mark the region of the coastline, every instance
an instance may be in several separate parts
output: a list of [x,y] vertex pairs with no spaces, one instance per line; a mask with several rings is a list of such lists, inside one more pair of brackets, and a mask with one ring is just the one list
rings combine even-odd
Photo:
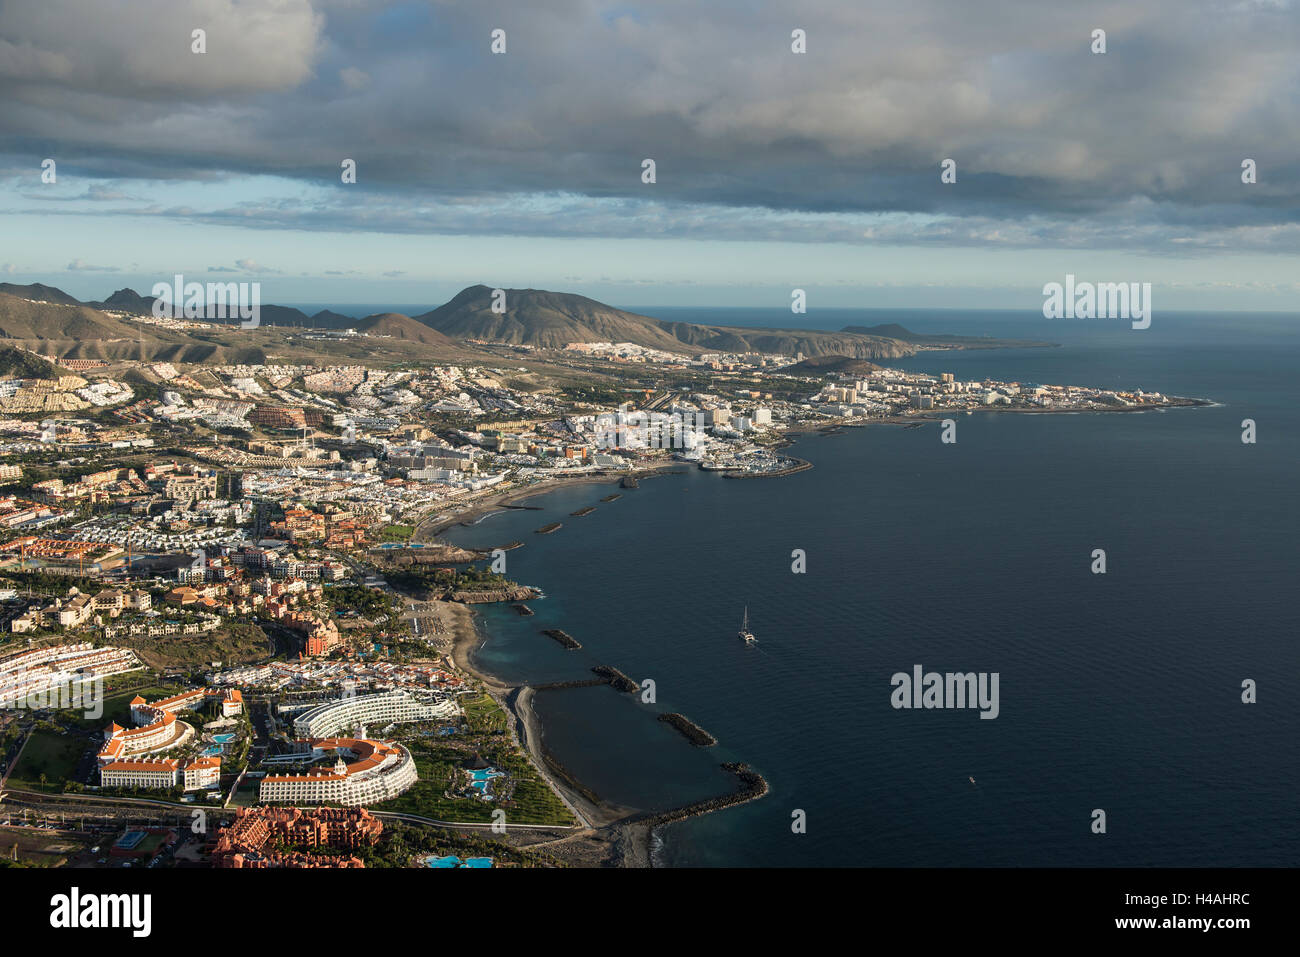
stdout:
[[[452,644],[446,656],[450,666],[478,682],[508,716],[510,735],[579,822],[570,835],[550,844],[568,843],[577,853],[580,863],[598,866],[652,868],[656,830],[664,825],[761,798],[767,793],[767,781],[744,765],[723,765],[739,778],[739,789],[663,811],[650,811],[613,804],[600,798],[563,766],[545,745],[544,728],[535,705],[540,691],[558,692],[562,688],[505,682],[482,666],[476,652],[491,637],[482,626],[482,618],[471,606],[456,602],[444,602],[451,619]],[[485,514],[523,498],[546,493],[571,484],[600,484],[618,480],[606,476],[553,484],[523,493],[506,493],[475,508]],[[465,514],[439,524],[443,530],[467,519]],[[666,474],[663,468],[649,474]]]
[[566,840],[582,838],[586,845],[581,857],[583,862],[601,866],[648,867],[650,863],[647,840],[638,839],[638,833],[627,823],[641,814],[637,809],[611,804],[600,799],[569,773],[545,747],[543,727],[534,705],[537,689],[528,684],[514,685],[504,682],[481,666],[474,653],[489,636],[481,626],[481,619],[471,607],[457,603],[447,603],[453,614],[453,641],[449,659],[453,667],[478,681],[486,692],[494,698],[509,718],[511,735],[542,776],[580,822]]
[[458,525],[469,524],[490,514],[511,508],[530,498],[566,488],[605,484],[618,484],[625,475],[642,479],[675,472],[684,467],[682,462],[674,460],[668,462],[651,464],[635,470],[615,473],[587,474],[576,476],[559,476],[543,479],[533,487],[514,488],[499,492],[473,503],[463,511],[433,519],[421,519],[411,537],[411,543],[427,543],[448,529]]
[[[676,808],[655,812],[608,804],[571,774],[544,745],[544,728],[536,709],[537,692],[559,688],[507,683],[485,669],[477,659],[477,650],[491,637],[482,626],[481,617],[467,604],[448,602],[453,619],[450,664],[478,681],[509,717],[511,736],[580,823],[571,836],[552,843],[569,843],[572,838],[586,841],[579,858],[582,864],[621,867],[653,867],[655,844],[661,838],[660,829],[668,824],[757,800],[768,794],[768,784],[761,774],[743,764],[724,765],[739,781],[739,789]],[[510,489],[485,498],[457,514],[418,524],[411,540],[429,542],[448,529],[514,506],[528,499],[571,486],[616,484],[629,474],[641,479],[681,471],[684,463],[674,460],[630,472],[544,479],[532,487]],[[784,430],[775,448],[785,448],[807,435],[834,434],[845,427],[864,428],[873,425],[892,425],[915,428],[947,417],[940,411],[857,421],[834,420]],[[1091,412],[1141,412],[1214,405],[1210,400],[1177,398],[1161,406],[1087,410],[982,408],[971,412],[1016,412],[1034,414],[1087,414]],[[815,467],[811,462],[796,458],[794,467],[779,472],[750,476],[722,473],[726,478],[779,477]]]

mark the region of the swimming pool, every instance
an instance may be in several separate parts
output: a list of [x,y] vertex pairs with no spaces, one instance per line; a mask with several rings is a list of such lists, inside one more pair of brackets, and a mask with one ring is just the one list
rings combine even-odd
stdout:
[[488,782],[494,778],[504,776],[503,773],[493,768],[488,769],[474,770],[470,771],[471,779],[470,783],[471,787],[479,791],[482,796],[487,797]]
[[453,868],[472,868],[476,869],[489,868],[493,867],[493,859],[489,857],[468,858],[462,862],[459,857],[452,855],[439,857],[435,856],[429,856],[424,859],[427,867],[440,869]]
[[237,736],[233,733],[224,733],[222,734],[215,734],[212,736],[214,741],[219,744],[224,744],[232,740]]

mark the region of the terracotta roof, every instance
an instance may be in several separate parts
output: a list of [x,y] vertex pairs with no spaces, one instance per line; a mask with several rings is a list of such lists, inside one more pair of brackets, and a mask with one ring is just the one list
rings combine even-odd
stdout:
[[176,759],[157,759],[153,760],[131,761],[118,761],[102,766],[101,771],[143,771],[162,772],[175,771],[179,765]]

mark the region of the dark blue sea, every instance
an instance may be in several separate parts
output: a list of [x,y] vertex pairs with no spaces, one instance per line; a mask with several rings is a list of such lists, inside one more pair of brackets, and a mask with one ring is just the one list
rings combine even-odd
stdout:
[[[783,479],[736,481],[700,472],[648,480],[610,504],[598,501],[614,487],[576,487],[529,500],[545,510],[498,513],[447,537],[475,547],[524,540],[508,557],[508,576],[543,589],[532,619],[487,606],[479,664],[508,680],[537,682],[584,677],[591,665],[605,662],[656,685],[655,705],[604,687],[543,693],[537,702],[549,748],[604,799],[643,809],[671,808],[733,786],[719,763],[744,760],[765,775],[773,790],[760,801],[666,827],[656,859],[664,865],[889,866],[1295,866],[1300,863],[1300,651],[1296,611],[1300,316],[1159,313],[1147,331],[1106,320],[1047,320],[1038,315],[845,311],[809,318],[810,328],[897,321],[916,331],[1050,339],[1059,348],[919,354],[899,366],[972,378],[1132,387],[1211,399],[1216,406],[1134,414],[958,416],[956,445],[941,444],[938,427],[877,426],[800,439],[791,451],[816,467]],[[895,710],[890,703],[892,673],[924,670],[999,673],[1000,714],[982,721],[975,710]],[[662,309],[663,318],[723,324],[793,325],[787,312]],[[655,715],[680,710],[718,738],[716,748],[695,749]],[[569,653],[541,632],[562,627],[585,646]],[[755,647],[735,638],[746,605]],[[1090,572],[1095,548],[1107,551],[1107,574]],[[790,571],[794,548],[807,552],[807,574]],[[1257,444],[1240,441],[1245,417],[1257,423]],[[1245,679],[1257,682],[1258,704],[1240,700]],[[1094,808],[1106,811],[1106,834],[1091,833]],[[806,834],[791,833],[794,812],[806,812]],[[551,520],[564,522],[555,535],[532,534]]]

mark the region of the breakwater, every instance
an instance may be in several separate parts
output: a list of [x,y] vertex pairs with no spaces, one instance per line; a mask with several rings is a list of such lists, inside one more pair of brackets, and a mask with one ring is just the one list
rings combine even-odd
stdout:
[[550,534],[562,528],[562,523],[554,522],[556,523],[551,523],[535,530],[535,534]]
[[606,679],[609,684],[617,690],[626,693],[634,693],[640,690],[640,686],[617,668],[605,665],[596,665],[591,670],[596,674]]
[[479,590],[453,590],[446,596],[449,600],[469,604],[503,602],[518,602],[538,598],[540,593],[536,589],[525,586],[518,586],[510,588]]
[[565,631],[557,629],[544,629],[542,633],[552,638],[568,650],[576,650],[582,647],[580,643]]
[[724,473],[723,477],[727,479],[737,479],[770,478],[786,476],[813,468],[812,463],[805,460],[792,458],[793,464],[789,467],[773,471],[753,472],[737,472],[729,471]]
[[690,743],[698,747],[706,747],[716,745],[718,740],[680,713],[666,713],[659,715],[658,720],[670,725],[680,732]]
[[628,819],[627,823],[646,825],[645,837],[647,845],[647,853],[653,861],[654,832],[656,828],[669,824],[760,799],[769,793],[769,785],[764,777],[743,763],[725,763],[720,766],[738,779],[740,786],[738,790],[729,794],[706,799],[663,812],[646,812]]

